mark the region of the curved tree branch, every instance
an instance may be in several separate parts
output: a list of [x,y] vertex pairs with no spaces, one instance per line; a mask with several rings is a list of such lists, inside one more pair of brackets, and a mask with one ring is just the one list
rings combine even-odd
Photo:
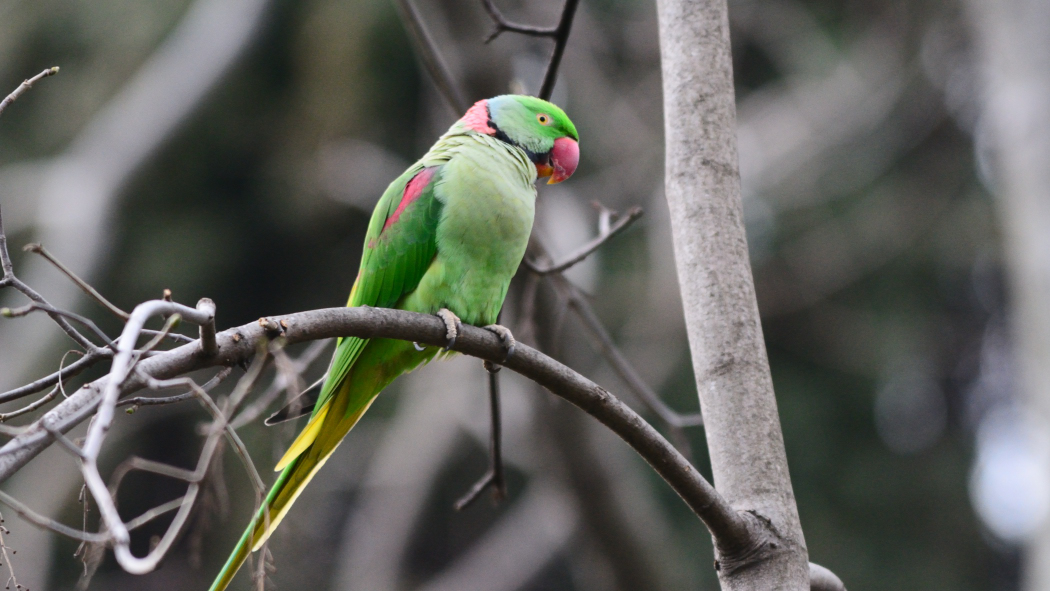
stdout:
[[[229,329],[216,335],[216,352],[208,356],[196,342],[142,360],[136,365],[137,370],[119,384],[110,385],[108,376],[85,385],[0,449],[0,483],[55,441],[55,433],[66,432],[93,414],[107,390],[125,396],[147,386],[147,378],[168,379],[202,368],[239,364],[252,358],[260,341],[270,338],[273,327],[283,327],[282,337],[290,344],[342,336],[403,339],[433,346],[445,346],[445,325],[438,317],[389,309],[360,307],[322,309],[275,317]],[[505,349],[499,338],[490,331],[464,325],[453,350],[502,365],[531,379],[580,408],[607,426],[634,448],[668,483],[707,526],[720,546],[748,547],[765,542],[753,516],[735,511],[685,458],[652,427],[608,391],[542,353],[520,343],[511,359],[504,362]]]

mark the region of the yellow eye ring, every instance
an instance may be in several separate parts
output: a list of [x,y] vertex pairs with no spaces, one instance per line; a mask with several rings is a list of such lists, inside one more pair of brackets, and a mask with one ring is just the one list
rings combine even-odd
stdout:
[[545,125],[549,125],[551,121],[550,117],[546,114],[541,113],[537,115],[537,120],[540,124]]

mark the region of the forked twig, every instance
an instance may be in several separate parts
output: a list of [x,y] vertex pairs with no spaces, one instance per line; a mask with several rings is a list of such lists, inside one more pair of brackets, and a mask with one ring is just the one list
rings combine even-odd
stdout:
[[495,5],[493,0],[481,0],[495,27],[494,31],[484,41],[488,43],[506,31],[531,36],[552,38],[555,42],[541,86],[537,96],[542,99],[549,100],[552,94],[563,55],[568,41],[579,0],[565,0],[558,24],[553,27],[538,27],[511,22],[505,18]]
[[642,403],[658,416],[661,420],[674,430],[690,427],[703,426],[702,414],[682,414],[669,407],[641,377],[619,349],[597,316],[592,307],[573,284],[563,277],[556,275],[551,278],[556,290],[584,325],[598,350],[610,365]]
[[[0,316],[8,318],[16,318],[23,317],[36,311],[42,311],[54,317],[68,318],[88,328],[111,349],[115,349],[115,343],[91,320],[78,314],[56,308],[45,302],[34,301],[24,306],[16,308],[0,307]],[[97,347],[92,344],[92,348]]]
[[[233,417],[231,421],[233,428],[238,429],[256,420],[280,394],[289,388],[289,376],[284,372],[279,371],[270,386],[249,405]],[[294,370],[298,375],[304,372],[320,355],[328,345],[328,340],[313,341],[308,348],[296,359],[292,362]],[[307,390],[318,387],[325,377],[323,377],[306,389]],[[294,397],[289,396],[289,401]]]
[[[688,441],[681,429],[689,427],[702,426],[702,414],[682,414],[669,407],[641,377],[617,346],[590,304],[577,287],[565,278],[562,272],[582,260],[611,238],[621,232],[643,213],[641,208],[635,207],[613,224],[609,223],[609,211],[603,207],[599,225],[599,236],[582,246],[562,263],[543,266],[524,258],[525,263],[535,274],[548,277],[560,297],[584,324],[595,345],[614,370],[643,403],[671,428],[672,439],[683,454],[689,455]],[[549,258],[548,250],[540,238],[534,235],[532,239],[532,248],[540,253],[540,258]]]
[[471,488],[465,495],[455,502],[454,507],[455,511],[461,511],[474,502],[482,493],[485,489],[491,486],[493,498],[497,502],[503,500],[507,494],[502,455],[502,435],[500,393],[498,374],[500,366],[486,362],[485,367],[488,372],[491,422],[490,429],[490,468]]
[[[60,377],[56,386],[47,394],[41,398],[17,410],[6,413],[0,413],[0,424],[14,418],[35,411],[57,397],[60,391],[64,397],[69,398],[65,391],[62,378]],[[65,353],[60,361],[60,375],[66,358],[70,353],[79,354],[83,354],[79,351],[72,350]]]
[[37,513],[26,505],[0,489],[0,502],[10,507],[21,517],[32,524],[78,541],[93,543],[107,543],[110,538],[109,534],[89,532],[71,527]]
[[[104,544],[113,540],[109,533],[98,533],[74,528],[40,514],[6,492],[0,490],[0,502],[10,507],[21,517],[32,524],[78,541],[95,544]],[[133,530],[138,528],[166,513],[179,507],[186,497],[179,497],[179,504],[175,504],[175,501],[170,501],[149,510],[127,522],[128,529]]]
[[[165,405],[180,402],[194,398],[196,394],[191,390],[182,394],[165,397],[138,397],[123,399],[117,403],[117,407],[130,406],[127,412],[133,413],[135,408],[142,406]],[[224,368],[206,383],[200,386],[203,391],[208,392],[220,383],[233,372],[232,366]]]
[[0,423],[5,422],[9,420],[37,410],[56,398],[59,392],[60,388],[56,386],[46,394],[46,395],[35,401],[23,407],[7,413],[0,413]]
[[494,29],[485,40],[486,44],[495,39],[504,32],[513,32],[529,36],[544,37],[554,37],[558,31],[558,27],[540,27],[521,24],[509,21],[504,17],[495,4],[493,0],[482,0],[482,4],[496,27]]
[[633,207],[614,223],[603,229],[597,237],[582,245],[574,252],[558,263],[547,265],[542,265],[527,258],[523,259],[523,263],[534,273],[541,275],[564,272],[585,259],[608,241],[623,231],[643,215],[642,207]]
[[8,402],[39,392],[56,384],[61,380],[68,379],[74,377],[95,363],[112,356],[112,351],[107,349],[98,349],[87,353],[80,359],[62,369],[28,384],[0,394],[0,403]]
[[[0,267],[3,271],[3,276],[0,280],[0,288],[13,287],[34,302],[52,309],[49,303],[36,291],[15,276],[13,265],[8,248],[3,222],[2,211],[0,211]],[[77,344],[89,351],[97,349],[95,345],[72,326],[62,315],[49,311],[48,314],[57,325]]]

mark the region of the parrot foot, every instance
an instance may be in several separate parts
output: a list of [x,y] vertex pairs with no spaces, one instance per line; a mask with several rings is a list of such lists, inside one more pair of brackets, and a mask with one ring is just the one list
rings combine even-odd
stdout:
[[512,356],[517,346],[517,342],[510,330],[504,326],[497,324],[493,324],[484,327],[484,329],[496,334],[500,339],[503,345],[505,352],[503,363],[509,360]]
[[460,330],[461,322],[459,318],[452,312],[446,308],[441,308],[436,314],[446,324],[446,333],[447,343],[444,350],[448,351],[454,346]]

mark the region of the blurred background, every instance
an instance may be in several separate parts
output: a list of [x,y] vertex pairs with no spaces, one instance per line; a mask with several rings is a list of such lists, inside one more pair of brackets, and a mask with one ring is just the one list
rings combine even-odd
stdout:
[[[851,590],[1046,590],[1050,585],[1050,431],[1046,426],[1050,318],[1050,155],[1046,114],[1050,99],[1050,8],[1036,1],[730,0],[745,213],[758,294],[794,485],[811,558],[835,571]],[[423,70],[392,2],[376,0],[35,0],[0,0],[0,94],[50,65],[62,70],[21,98],[0,119],[0,200],[20,275],[55,304],[89,314],[113,335],[120,326],[40,260],[21,254],[20,245],[38,240],[125,310],[170,288],[178,302],[215,299],[221,329],[271,314],[342,305],[353,281],[369,213],[386,185],[456,119]],[[487,468],[488,406],[481,363],[460,359],[402,377],[380,399],[301,498],[273,539],[272,587],[281,589],[550,591],[716,589],[709,535],[681,501],[629,448],[581,413],[514,375],[502,372],[510,498],[496,507],[487,497],[458,514],[450,506]],[[683,414],[697,409],[662,187],[663,118],[655,6],[650,0],[583,0],[553,99],[571,115],[581,133],[582,161],[571,182],[541,189],[536,230],[558,254],[566,254],[598,232],[594,200],[619,211],[641,205],[646,217],[569,273],[647,383]],[[551,42],[506,34],[485,46],[491,25],[478,0],[418,2],[424,21],[469,100],[538,88]],[[90,589],[206,589],[247,522],[255,498],[237,462],[228,456],[189,530],[158,572],[128,576],[107,556],[90,583]],[[606,386],[664,429],[610,369],[549,284],[538,285],[535,325],[522,326],[524,272],[508,297],[505,322],[520,336]],[[187,404],[120,414],[103,462],[108,470],[131,453],[190,467],[199,453],[202,410]],[[17,581],[30,589],[73,589],[82,571],[73,542],[35,529],[3,508]],[[81,525],[80,476],[70,456],[52,448],[4,486],[43,514]],[[46,318],[0,322],[0,389],[55,371],[67,344]],[[181,484],[137,473],[122,486],[121,511],[130,516],[182,494]],[[265,478],[298,426],[263,427],[258,419],[239,429]],[[498,4],[514,20],[544,25],[556,21],[560,2],[506,0]],[[709,479],[702,427],[687,430],[693,460]],[[134,535],[140,555],[167,523],[162,521]],[[327,348],[304,375],[308,383],[325,371]]]

